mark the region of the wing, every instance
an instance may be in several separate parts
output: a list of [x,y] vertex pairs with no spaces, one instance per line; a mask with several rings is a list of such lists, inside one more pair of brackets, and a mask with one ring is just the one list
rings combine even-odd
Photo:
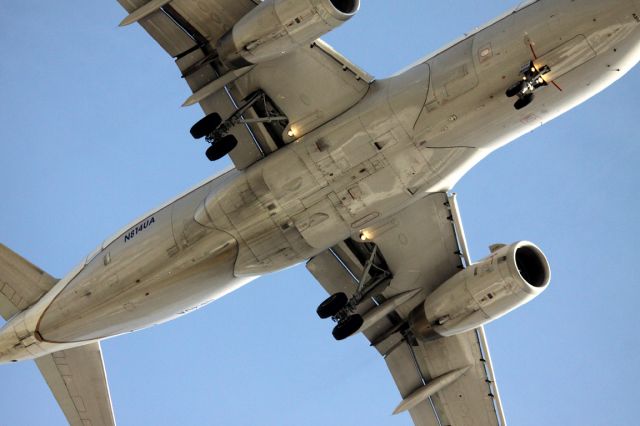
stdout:
[[115,426],[115,422],[101,350],[99,342],[72,349],[57,352],[37,359],[36,363],[65,415],[71,426]]
[[206,114],[217,113],[223,118],[227,118],[250,100],[259,100],[243,111],[244,125],[236,125],[231,131],[240,144],[229,154],[237,168],[243,169],[302,135],[316,128],[342,113],[359,101],[366,93],[373,78],[353,64],[321,40],[300,48],[277,59],[222,75],[215,61],[216,56],[214,47],[219,38],[260,1],[250,0],[170,0],[117,0],[130,14],[123,23],[138,22],[176,62],[181,73],[193,92],[184,104],[199,103]]
[[[37,359],[36,363],[68,420],[72,426],[111,426],[115,425],[107,381],[99,342],[59,352]],[[7,320],[14,315],[26,309],[41,298],[58,280],[34,265],[2,244],[0,244],[0,315]]]
[[408,409],[415,424],[427,426],[449,425],[486,426],[506,425],[483,329],[479,329],[460,335],[429,341],[416,340],[408,332],[407,319],[411,311],[422,302],[428,294],[464,267],[458,238],[462,236],[461,226],[456,233],[455,218],[451,205],[456,201],[445,194],[433,194],[416,203],[375,228],[367,230],[367,234],[375,244],[361,244],[348,240],[308,261],[307,268],[330,294],[341,292],[353,294],[358,283],[373,277],[376,270],[387,270],[393,277],[382,294],[359,305],[359,312],[364,313],[378,305],[400,301],[391,313],[368,324],[364,334],[384,358],[403,399],[396,412]]
[[0,316],[7,320],[19,312],[23,311],[40,299],[58,280],[54,278],[3,244],[0,244]]
[[14,252],[1,243],[0,245],[0,316],[7,320],[15,314],[24,310],[41,298],[58,280],[54,278]]

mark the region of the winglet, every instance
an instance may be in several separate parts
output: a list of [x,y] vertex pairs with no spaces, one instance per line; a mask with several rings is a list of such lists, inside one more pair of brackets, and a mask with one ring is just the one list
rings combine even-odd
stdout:
[[172,1],[173,0],[151,0],[151,1],[130,13],[127,17],[122,20],[119,25],[121,27],[129,25],[138,21],[146,17],[155,12]]

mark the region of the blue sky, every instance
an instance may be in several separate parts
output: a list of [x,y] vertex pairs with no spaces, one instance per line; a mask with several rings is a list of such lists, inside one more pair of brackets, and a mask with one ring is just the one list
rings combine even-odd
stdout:
[[[553,284],[539,299],[486,327],[507,417],[512,425],[575,425],[634,424],[640,357],[639,316],[636,306],[640,290],[636,259],[640,151],[637,134],[640,76],[638,68],[599,96],[488,157],[456,186],[473,258],[485,257],[491,243],[530,239],[542,247],[552,262]],[[0,0],[0,182],[0,240],[53,275],[62,276],[120,226],[226,166],[226,162],[211,164],[203,156],[205,145],[192,141],[187,130],[202,114],[198,108],[179,108],[189,93],[171,59],[138,27],[116,28],[125,13],[115,0],[53,2]],[[359,337],[336,343],[331,336],[331,324],[316,318],[315,306],[327,296],[302,266],[260,279],[201,310],[164,325],[102,343],[116,415],[120,425],[321,425],[330,424],[409,425],[409,416],[389,416],[400,398],[381,358]],[[356,18],[325,38],[342,53],[376,76],[385,77],[518,3],[498,0],[402,1],[367,0]],[[0,425],[58,425],[66,422],[33,362],[0,366]]]

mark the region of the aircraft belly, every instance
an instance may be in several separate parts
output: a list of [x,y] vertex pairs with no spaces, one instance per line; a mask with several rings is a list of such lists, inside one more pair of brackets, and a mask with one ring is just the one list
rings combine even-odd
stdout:
[[106,281],[96,268],[86,268],[61,292],[46,310],[40,320],[37,329],[44,341],[60,343],[75,342],[102,338],[136,330],[169,320],[218,298],[246,283],[248,279],[237,279],[232,272],[239,248],[234,238],[224,232],[214,230],[194,244],[184,248],[169,258],[159,257],[143,266],[130,261],[119,265],[116,258],[112,261],[110,278]]

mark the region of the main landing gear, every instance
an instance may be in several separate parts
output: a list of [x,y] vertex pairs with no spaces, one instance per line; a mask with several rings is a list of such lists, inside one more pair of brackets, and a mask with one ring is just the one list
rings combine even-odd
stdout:
[[374,245],[365,264],[356,290],[350,298],[346,293],[340,292],[331,295],[319,305],[316,311],[319,317],[322,319],[330,318],[337,323],[332,332],[333,337],[337,340],[343,340],[355,334],[360,330],[364,323],[364,318],[357,311],[361,302],[381,292],[390,281],[391,277],[391,273],[387,271],[385,265],[379,265],[380,261],[377,257],[377,246]]
[[211,161],[217,160],[228,154],[237,146],[238,142],[234,136],[229,134],[232,128],[238,124],[263,123],[268,123],[279,122],[288,120],[286,116],[272,113],[270,109],[262,108],[266,111],[263,117],[245,119],[243,115],[253,106],[258,107],[259,102],[267,106],[267,100],[266,95],[259,90],[244,100],[244,104],[237,109],[228,119],[223,120],[218,113],[211,113],[206,116],[193,125],[190,131],[191,135],[196,139],[204,138],[211,145],[206,151],[207,158]]
[[230,153],[237,145],[238,141],[233,135],[225,135],[221,127],[223,122],[219,114],[215,113],[211,113],[206,116],[193,125],[190,131],[191,135],[196,139],[204,138],[211,145],[206,151],[206,157],[211,161],[215,161]]
[[364,323],[362,316],[356,313],[353,313],[348,296],[344,293],[340,292],[330,296],[319,305],[316,312],[321,319],[333,318],[337,323],[332,332],[332,334],[336,340],[343,340],[357,332]]
[[551,71],[550,67],[545,65],[538,69],[532,61],[521,69],[521,80],[507,89],[506,96],[510,98],[518,96],[518,98],[514,105],[515,109],[519,110],[525,108],[534,100],[535,96],[534,92],[540,88],[548,85],[543,76]]

